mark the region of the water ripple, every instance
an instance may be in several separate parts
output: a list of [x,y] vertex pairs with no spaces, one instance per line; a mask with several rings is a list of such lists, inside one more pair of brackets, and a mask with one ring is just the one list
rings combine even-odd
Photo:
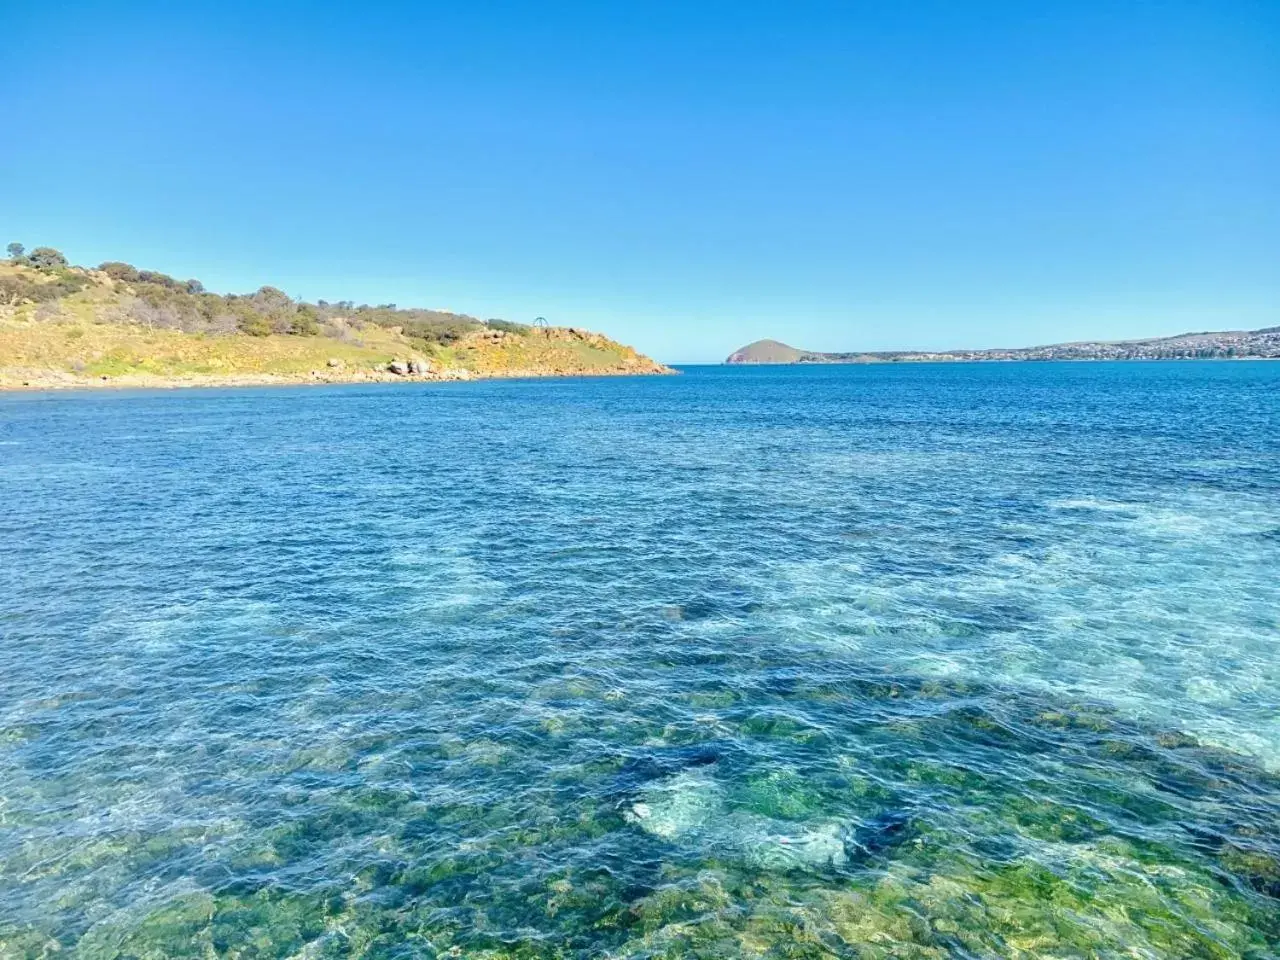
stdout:
[[0,397],[0,872],[0,955],[319,957],[1055,956],[1272,957],[1280,946],[1280,365],[1180,363],[695,370],[674,379]]

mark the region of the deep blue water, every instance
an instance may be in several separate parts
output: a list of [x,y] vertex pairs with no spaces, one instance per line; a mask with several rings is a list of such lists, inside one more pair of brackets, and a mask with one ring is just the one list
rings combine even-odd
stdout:
[[0,395],[0,956],[169,957],[699,956],[984,957],[1274,957],[1280,949],[1280,363],[1184,363],[689,368],[682,377],[288,389]]

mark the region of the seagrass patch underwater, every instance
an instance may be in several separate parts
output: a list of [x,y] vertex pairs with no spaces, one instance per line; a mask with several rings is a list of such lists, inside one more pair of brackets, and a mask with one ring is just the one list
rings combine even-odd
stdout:
[[1280,953],[1280,364],[1192,362],[689,369],[682,377],[281,390],[0,397],[0,957],[231,957],[1273,957]]

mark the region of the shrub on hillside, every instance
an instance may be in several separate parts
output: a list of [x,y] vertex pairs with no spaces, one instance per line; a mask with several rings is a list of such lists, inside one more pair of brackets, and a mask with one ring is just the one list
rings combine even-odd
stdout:
[[25,302],[42,303],[54,301],[83,289],[87,282],[83,277],[68,272],[59,274],[56,279],[46,282],[40,282],[20,275],[0,277],[0,304],[17,305]]
[[39,322],[47,322],[62,320],[62,312],[57,300],[49,300],[39,304],[33,314],[33,318]]
[[64,268],[68,266],[68,262],[65,256],[59,251],[51,247],[38,247],[31,251],[27,258],[28,262],[39,269],[51,269]]
[[529,325],[497,319],[490,319],[486,321],[487,326],[491,329],[524,336],[530,332],[531,328]]
[[273,331],[272,327],[267,318],[259,314],[247,313],[237,316],[237,326],[240,332],[252,336],[269,336]]
[[181,284],[169,275],[152,271],[142,270],[138,272],[138,281],[156,285],[169,289],[185,289],[185,284]]
[[[158,271],[141,270],[123,261],[106,261],[97,268],[115,281],[130,284],[117,308],[108,305],[97,312],[102,322],[123,322],[212,334],[243,333],[258,336],[273,334],[329,337],[356,342],[355,332],[370,324],[404,333],[422,349],[451,344],[482,325],[473,317],[444,311],[400,308],[394,303],[356,306],[353,301],[307,303],[295,300],[278,287],[264,286],[249,294],[211,294],[197,279],[179,280]],[[27,254],[21,244],[10,244],[9,252],[15,263],[37,267],[50,279],[45,284],[30,276],[0,277],[0,303],[50,302],[79,290],[91,282],[81,271],[68,269],[66,258],[54,248],[41,247]],[[512,333],[525,333],[530,328],[497,320],[490,326]]]
[[108,261],[99,265],[98,269],[113,279],[126,282],[137,282],[139,278],[139,271],[130,264],[116,261]]
[[308,304],[300,304],[293,313],[291,327],[287,332],[297,335],[314,336],[320,334],[321,330],[318,313],[315,307]]

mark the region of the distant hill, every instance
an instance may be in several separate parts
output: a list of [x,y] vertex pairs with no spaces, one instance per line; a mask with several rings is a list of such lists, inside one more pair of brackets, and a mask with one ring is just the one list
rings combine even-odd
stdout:
[[743,347],[730,356],[725,362],[732,364],[787,364],[801,362],[804,356],[804,352],[778,341],[766,339],[757,341]]
[[177,385],[662,373],[671,371],[629,347],[587,330],[527,325],[437,310],[295,300],[277,288],[265,286],[244,295],[209,293],[198,280],[182,280],[120,262],[107,262],[94,269],[70,265],[59,251],[45,247],[28,252],[11,243],[9,260],[0,262],[0,388],[123,385]]
[[729,356],[725,362],[731,364],[855,363],[1032,360],[1217,359],[1280,358],[1280,326],[1260,330],[1188,333],[1168,337],[1126,341],[1085,341],[1023,348],[926,352],[906,351],[829,353],[801,350],[774,340],[761,340],[744,347]]

